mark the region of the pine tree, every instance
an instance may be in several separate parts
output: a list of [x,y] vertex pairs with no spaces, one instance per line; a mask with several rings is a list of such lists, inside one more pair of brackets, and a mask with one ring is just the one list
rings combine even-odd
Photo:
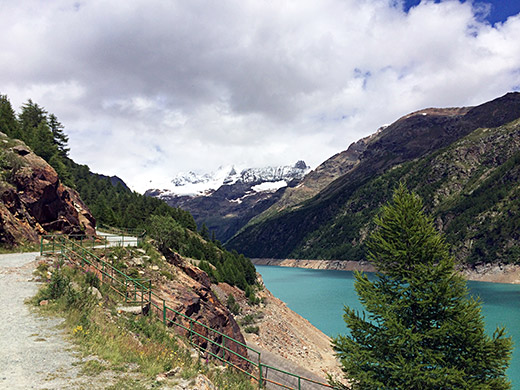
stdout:
[[47,112],[40,106],[36,102],[35,104],[30,98],[27,103],[24,104],[18,118],[21,129],[21,138],[25,143],[31,147],[35,146],[34,145],[34,141],[36,130],[42,122],[46,123],[47,119]]
[[54,143],[57,147],[60,157],[64,158],[68,156],[69,148],[67,147],[68,143],[68,136],[64,132],[64,126],[59,122],[57,118],[54,114],[50,114],[47,121],[50,129],[53,135]]
[[11,103],[6,95],[0,95],[0,131],[12,138],[20,138],[21,135],[19,125],[16,118],[15,112],[12,107]]
[[505,375],[512,349],[512,342],[503,328],[497,328],[492,337],[486,335],[479,301],[469,297],[466,282],[454,269],[454,259],[449,253],[449,248],[435,228],[432,219],[424,214],[422,200],[400,185],[394,193],[392,202],[382,208],[380,216],[375,219],[377,228],[368,241],[368,255],[378,272],[374,281],[370,281],[365,274],[356,273],[356,291],[367,313],[360,313],[350,308],[345,308],[344,318],[351,335],[339,336],[333,340],[333,346],[341,361],[343,370],[352,383],[352,389],[429,389],[510,389],[510,384]]
[[46,122],[41,122],[34,131],[31,146],[35,154],[41,157],[48,162],[50,161],[52,157],[58,154],[58,149],[54,143],[52,133],[48,126]]

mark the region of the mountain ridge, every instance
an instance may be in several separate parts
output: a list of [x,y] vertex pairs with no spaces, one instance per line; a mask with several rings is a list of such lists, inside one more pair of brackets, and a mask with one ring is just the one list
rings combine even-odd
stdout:
[[[500,127],[520,117],[520,93],[510,93],[502,97],[475,107],[455,109],[450,109],[449,115],[441,115],[439,111],[434,115],[423,110],[402,117],[382,131],[371,142],[360,158],[362,162],[357,164],[347,173],[334,180],[314,197],[306,200],[291,210],[282,211],[256,224],[247,226],[226,244],[231,249],[239,248],[252,257],[284,258],[327,258],[357,260],[362,257],[361,243],[370,227],[369,221],[374,213],[367,213],[361,218],[350,218],[349,214],[362,213],[370,204],[374,210],[387,200],[395,183],[387,181],[384,187],[378,187],[374,184],[381,181],[382,174],[390,174],[392,170],[399,170],[402,165],[424,158],[445,148],[480,128]],[[364,205],[354,202],[364,188]],[[369,193],[367,188],[377,187],[377,192]],[[322,248],[322,257],[318,248]],[[393,178],[398,181],[398,174]]]

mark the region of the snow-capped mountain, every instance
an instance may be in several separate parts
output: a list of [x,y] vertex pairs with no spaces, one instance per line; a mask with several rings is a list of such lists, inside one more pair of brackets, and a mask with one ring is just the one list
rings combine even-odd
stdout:
[[282,196],[287,188],[297,186],[310,168],[303,161],[299,161],[293,166],[286,166],[239,169],[233,166],[223,167],[210,174],[197,174],[193,172],[178,175],[171,181],[172,185],[170,189],[164,190],[148,190],[144,195],[160,198],[173,207],[179,207],[190,212],[200,228],[204,223],[216,236],[218,240],[226,241],[252,218],[268,208]]
[[202,174],[193,172],[181,173],[175,176],[171,181],[171,188],[148,190],[148,194],[153,193],[153,196],[166,197],[188,195],[194,196],[207,195],[224,185],[232,185],[238,183],[251,184],[254,191],[265,191],[278,189],[287,185],[287,183],[293,180],[301,180],[310,169],[303,161],[299,161],[293,166],[284,166],[257,168],[249,168],[243,169],[233,166],[228,166],[220,167],[215,172]]

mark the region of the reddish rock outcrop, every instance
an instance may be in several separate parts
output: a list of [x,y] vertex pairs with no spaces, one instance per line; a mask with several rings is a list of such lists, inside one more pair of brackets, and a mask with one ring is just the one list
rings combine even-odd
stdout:
[[[209,350],[212,354],[222,357],[224,352],[226,359],[245,370],[250,368],[248,363],[236,355],[247,357],[247,349],[238,343],[245,344],[245,340],[237,323],[229,311],[218,299],[211,289],[211,282],[206,273],[178,256],[172,254],[166,258],[169,263],[179,268],[180,272],[176,272],[176,279],[156,286],[154,290],[166,301],[166,305],[183,315],[167,312],[167,318],[181,325],[185,328],[178,327],[178,331],[187,337],[191,337],[194,342],[203,350]],[[200,323],[192,323],[192,330],[203,336],[190,335],[190,321],[185,316],[190,317]],[[208,326],[239,342],[234,342],[215,332],[209,331]],[[211,343],[207,339],[212,340],[219,344],[224,344],[226,348],[232,351],[225,350]],[[162,302],[156,301],[155,304],[162,308]]]
[[50,233],[83,234],[95,235],[95,219],[76,191],[65,186],[61,183],[55,170],[41,158],[34,154],[22,141],[12,140],[0,132],[0,140],[2,144],[2,177],[0,181],[0,244],[7,245],[14,245],[24,242],[37,242],[40,235]]

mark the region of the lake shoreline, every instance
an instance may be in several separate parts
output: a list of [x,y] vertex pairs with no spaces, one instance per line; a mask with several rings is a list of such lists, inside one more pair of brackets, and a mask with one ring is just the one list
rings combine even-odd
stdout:
[[[277,259],[255,258],[250,260],[256,265],[263,265],[289,267],[299,268],[316,269],[344,271],[351,271],[376,272],[374,267],[369,261],[353,261],[331,260],[312,260],[290,259]],[[508,264],[488,264],[472,267],[461,267],[459,270],[464,277],[468,280],[486,282],[514,284],[520,284],[520,265]]]

